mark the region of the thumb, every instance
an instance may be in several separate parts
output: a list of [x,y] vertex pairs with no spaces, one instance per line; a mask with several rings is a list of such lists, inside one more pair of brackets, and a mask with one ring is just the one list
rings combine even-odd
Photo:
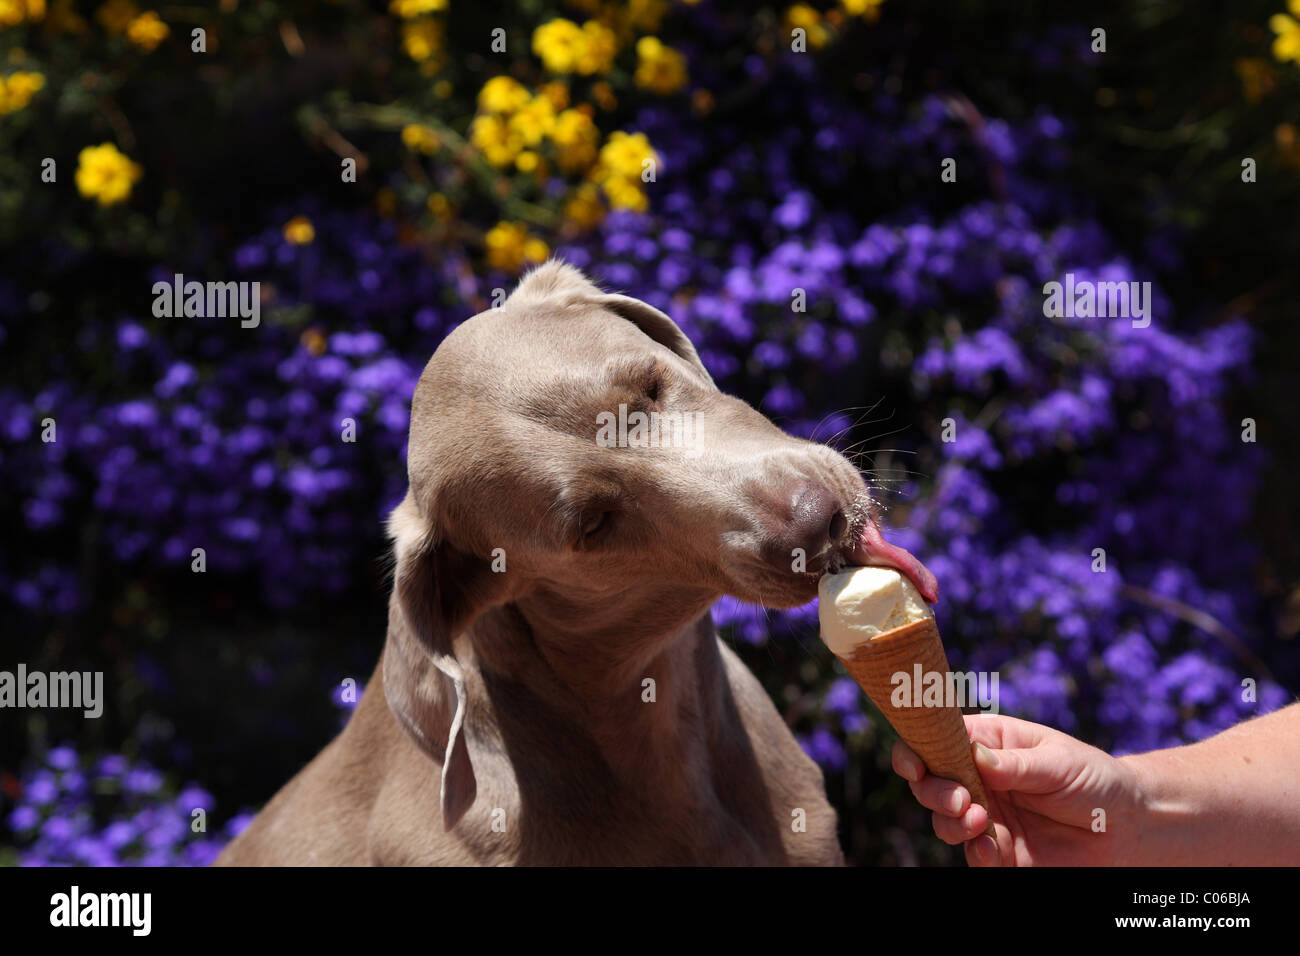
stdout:
[[982,780],[988,788],[997,791],[1047,792],[1058,787],[1057,773],[1049,764],[1040,748],[992,750],[978,741],[974,746],[974,759]]

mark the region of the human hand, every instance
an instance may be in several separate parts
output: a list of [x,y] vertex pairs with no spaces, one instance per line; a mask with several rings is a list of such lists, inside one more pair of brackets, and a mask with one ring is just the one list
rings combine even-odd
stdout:
[[916,799],[931,811],[935,835],[952,846],[963,842],[969,865],[1115,865],[1129,861],[1137,841],[1116,834],[1141,835],[1141,827],[1133,825],[1141,816],[1138,777],[1130,765],[1055,729],[1027,721],[997,715],[965,715],[969,737],[976,742],[975,762],[989,796],[997,841],[983,834],[989,816],[960,784],[928,774],[922,761],[900,738],[890,754],[894,771],[907,780]]

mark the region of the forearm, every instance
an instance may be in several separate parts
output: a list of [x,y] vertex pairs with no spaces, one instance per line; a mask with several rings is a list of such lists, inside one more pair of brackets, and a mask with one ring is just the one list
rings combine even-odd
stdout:
[[1142,818],[1132,841],[1131,858],[1121,861],[1137,865],[1300,865],[1300,704],[1293,704],[1277,712],[1243,723],[1197,744],[1121,758],[1137,775]]

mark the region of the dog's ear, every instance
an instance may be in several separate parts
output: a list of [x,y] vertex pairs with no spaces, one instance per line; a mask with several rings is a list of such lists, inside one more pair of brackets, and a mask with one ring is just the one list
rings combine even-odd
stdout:
[[668,315],[640,300],[620,294],[604,293],[595,299],[597,304],[631,322],[653,340],[666,347],[693,365],[711,386],[715,383],[702,363],[694,346],[686,335]]
[[[456,650],[456,641],[480,612],[505,599],[505,575],[492,573],[490,563],[437,538],[436,530],[422,517],[409,495],[388,519],[396,555],[394,588],[390,611],[390,640],[384,656],[384,685],[388,703],[407,731],[426,752],[442,762],[440,798],[444,830],[453,828],[474,801],[478,787],[466,740],[467,694],[465,669]],[[438,677],[428,671],[430,664],[451,683],[455,700],[445,744],[431,738],[426,729],[446,723],[445,695],[433,696],[429,681]]]
[[633,323],[653,340],[663,345],[690,363],[710,385],[714,384],[690,340],[669,316],[646,303],[625,295],[603,292],[578,269],[559,260],[552,259],[530,271],[522,280],[510,297],[509,302],[523,308],[549,305],[553,307],[584,307],[593,304],[606,309]]

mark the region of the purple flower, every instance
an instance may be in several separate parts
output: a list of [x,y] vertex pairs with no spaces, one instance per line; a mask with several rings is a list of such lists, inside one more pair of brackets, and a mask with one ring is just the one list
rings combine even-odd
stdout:
[[855,681],[845,678],[840,678],[833,681],[826,693],[824,700],[824,705],[827,709],[844,717],[859,712],[861,708],[861,690]]
[[826,728],[818,727],[810,735],[798,737],[799,742],[807,754],[816,762],[828,770],[835,772],[843,770],[847,763],[847,754],[841,742]]
[[37,826],[41,819],[41,814],[35,807],[23,804],[17,807],[9,816],[9,825],[16,833],[30,830]]
[[797,230],[803,227],[810,219],[813,209],[813,203],[811,195],[807,192],[802,190],[796,190],[791,193],[780,206],[776,208],[773,218],[782,227],[791,230]]
[[52,778],[47,774],[43,774],[30,781],[24,788],[24,797],[34,805],[43,806],[51,803],[58,797],[58,787]]
[[148,794],[156,792],[162,785],[162,776],[151,768],[136,768],[127,772],[123,779],[123,785],[125,790],[130,793]]

